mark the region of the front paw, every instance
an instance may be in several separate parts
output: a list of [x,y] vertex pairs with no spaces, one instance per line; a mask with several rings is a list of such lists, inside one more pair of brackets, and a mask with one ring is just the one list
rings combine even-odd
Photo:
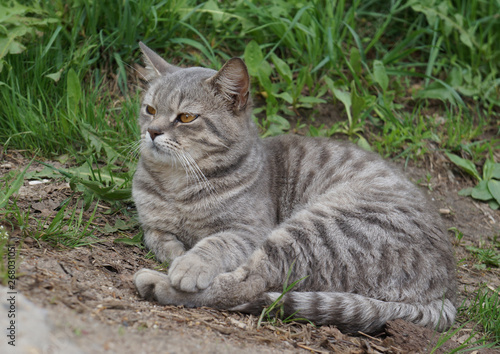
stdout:
[[207,288],[211,284],[213,280],[221,271],[217,266],[208,263],[195,254],[187,254],[174,260],[168,274],[169,275],[172,286],[179,290],[187,292],[196,292]]
[[156,301],[162,304],[168,304],[170,303],[169,299],[172,298],[171,293],[172,291],[169,278],[166,274],[148,269],[142,269],[134,274],[134,283],[141,297],[150,301]]

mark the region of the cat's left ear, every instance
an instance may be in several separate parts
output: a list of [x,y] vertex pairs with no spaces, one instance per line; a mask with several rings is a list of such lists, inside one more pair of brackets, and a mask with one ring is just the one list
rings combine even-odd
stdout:
[[155,52],[144,44],[143,42],[139,42],[140,48],[144,56],[144,61],[146,65],[145,72],[144,76],[146,80],[154,79],[160,76],[172,73],[180,69],[177,67],[168,63]]
[[232,58],[222,67],[216,75],[209,79],[209,80],[215,87],[218,92],[233,103],[236,109],[240,111],[244,109],[247,105],[249,96],[250,80],[247,68],[244,62],[239,58]]

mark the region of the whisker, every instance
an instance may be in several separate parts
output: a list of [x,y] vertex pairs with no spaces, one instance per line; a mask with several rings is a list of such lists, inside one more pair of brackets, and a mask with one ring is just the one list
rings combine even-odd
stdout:
[[194,159],[188,152],[185,152],[185,154],[186,158],[190,161],[190,165],[195,169],[196,175],[200,177],[200,178],[203,182],[203,184],[208,191],[212,199],[219,204],[221,203],[221,200],[217,192],[213,186],[203,173]]
[[175,162],[179,161],[186,173],[186,175],[189,182],[190,179],[190,168],[189,166],[183,158],[183,156],[181,152],[177,150],[172,150],[176,156],[178,158],[176,158],[174,163],[177,163]]
[[125,145],[124,146],[123,148],[125,155],[129,155],[130,161],[135,160],[138,158],[142,150],[142,142],[143,141],[139,140],[138,141],[134,141],[129,143]]
[[129,64],[123,61],[122,60],[122,64],[126,65],[128,67],[134,71],[141,76],[144,81],[148,81],[150,80],[147,80],[146,76],[144,75],[138,70]]

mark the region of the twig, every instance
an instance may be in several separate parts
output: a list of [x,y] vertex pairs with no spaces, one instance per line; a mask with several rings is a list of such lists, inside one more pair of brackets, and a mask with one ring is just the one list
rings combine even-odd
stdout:
[[381,343],[382,343],[382,340],[378,338],[373,337],[360,331],[358,331],[358,333],[364,336],[373,340],[375,340]]
[[296,345],[301,348],[315,352],[321,353],[325,353],[327,354],[331,352],[323,350],[320,349],[312,348],[302,344],[297,343]]

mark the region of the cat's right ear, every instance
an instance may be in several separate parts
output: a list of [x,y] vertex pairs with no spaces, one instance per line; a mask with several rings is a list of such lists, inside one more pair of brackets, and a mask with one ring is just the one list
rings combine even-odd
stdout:
[[232,58],[223,66],[215,76],[209,79],[209,80],[221,95],[234,104],[235,108],[240,111],[246,107],[249,97],[250,80],[247,68],[243,60],[239,58]]
[[144,56],[143,58],[146,65],[145,79],[149,81],[163,75],[172,73],[180,69],[177,67],[168,63],[156,53],[142,42],[139,43],[140,48]]

